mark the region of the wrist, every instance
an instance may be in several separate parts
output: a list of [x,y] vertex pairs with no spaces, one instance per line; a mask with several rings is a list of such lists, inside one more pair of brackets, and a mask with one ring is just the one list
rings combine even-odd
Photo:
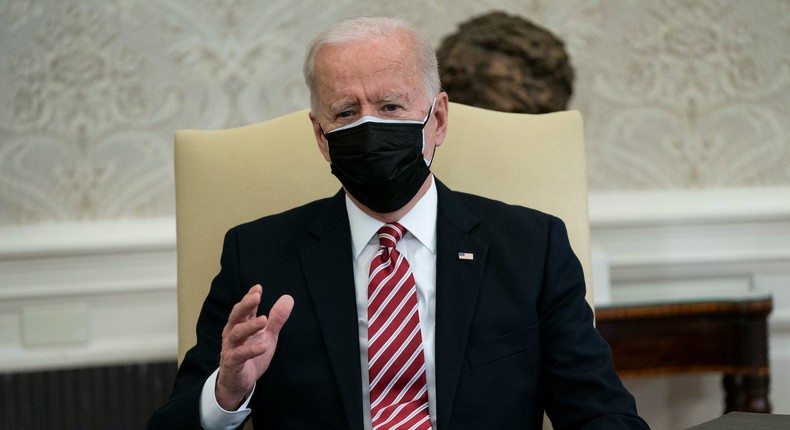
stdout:
[[218,380],[214,390],[214,396],[218,405],[223,409],[227,411],[233,411],[238,410],[241,405],[243,404],[247,397],[245,393],[239,393],[229,392],[222,387]]
[[248,407],[249,399],[254,391],[254,386],[245,403],[235,410],[228,411],[222,408],[218,403],[216,396],[217,376],[218,370],[211,374],[204,384],[201,395],[200,408],[200,418],[202,427],[208,429],[238,429],[251,412]]

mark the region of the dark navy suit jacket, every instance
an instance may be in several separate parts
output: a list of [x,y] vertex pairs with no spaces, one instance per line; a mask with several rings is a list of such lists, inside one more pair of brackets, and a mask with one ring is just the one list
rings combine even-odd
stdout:
[[[609,348],[593,326],[593,315],[586,301],[582,268],[570,247],[564,225],[558,218],[529,209],[452,191],[437,181],[438,192],[435,363],[436,367],[437,429],[540,429],[545,409],[555,429],[640,429],[648,427],[637,415],[633,397],[624,389],[612,366]],[[230,310],[253,284],[264,286],[260,313],[266,313],[281,294],[292,294],[296,307],[282,330],[271,366],[258,382],[251,403],[253,421],[263,429],[363,429],[359,342],[350,230],[342,191],[333,197],[235,227],[225,237],[220,273],[214,280],[197,324],[198,344],[187,353],[180,368],[171,399],[151,417],[149,428],[199,428],[198,405],[203,382],[218,366],[222,331]],[[474,253],[474,260],[458,259],[458,252]]]

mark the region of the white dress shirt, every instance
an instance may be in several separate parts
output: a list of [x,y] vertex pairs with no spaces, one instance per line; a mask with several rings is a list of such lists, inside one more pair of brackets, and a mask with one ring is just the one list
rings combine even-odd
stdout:
[[[435,181],[431,176],[431,186],[426,193],[407,214],[398,221],[408,232],[397,244],[396,248],[409,262],[415,279],[426,369],[429,403],[429,412],[433,429],[436,429],[435,336],[436,278],[436,225],[438,200]],[[364,429],[372,429],[367,351],[368,341],[367,336],[368,322],[367,318],[368,280],[370,265],[379,245],[376,233],[383,224],[363,212],[346,195],[346,205],[351,231],[352,255],[358,319],[363,402]],[[251,411],[248,407],[250,395],[237,411],[226,411],[219,406],[214,395],[217,371],[204,383],[200,405],[201,423],[206,430],[235,430]]]

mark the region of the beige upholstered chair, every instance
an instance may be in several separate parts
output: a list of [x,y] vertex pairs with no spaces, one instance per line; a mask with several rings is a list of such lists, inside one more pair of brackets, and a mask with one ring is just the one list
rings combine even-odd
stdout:
[[[232,226],[333,194],[341,187],[317,147],[306,109],[269,121],[240,128],[217,131],[180,130],[176,136],[175,158],[178,267],[179,361],[195,341],[195,323],[212,279],[218,271],[223,235]],[[516,204],[532,207],[558,216],[566,222],[572,247],[583,264],[588,287],[587,298],[591,302],[589,233],[582,119],[578,112],[571,111],[540,115],[503,113],[450,103],[448,135],[443,145],[437,149],[432,169],[438,178],[452,189],[474,193]]]

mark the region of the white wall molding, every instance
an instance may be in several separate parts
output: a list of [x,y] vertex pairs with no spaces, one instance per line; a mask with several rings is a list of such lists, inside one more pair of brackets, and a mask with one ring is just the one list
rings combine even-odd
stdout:
[[728,277],[761,273],[785,273],[790,266],[790,187],[771,188],[629,193],[590,193],[590,216],[592,243],[599,252],[603,252],[609,265],[612,283],[703,277]]
[[624,192],[591,192],[589,196],[590,206],[590,221],[594,228],[619,227],[639,225],[679,225],[704,222],[706,224],[734,222],[746,220],[757,221],[787,221],[790,216],[790,186],[771,187],[731,188],[688,190],[675,190]]
[[110,253],[139,253],[151,251],[173,251],[175,247],[175,221],[173,217],[148,219],[133,219],[35,224],[26,224],[18,226],[0,226],[0,261],[53,257],[69,257],[77,255],[104,255]]
[[175,359],[177,346],[175,222],[173,218],[34,225],[0,228],[0,371],[15,371],[119,363],[163,359]]
[[21,300],[39,298],[134,293],[149,291],[167,292],[175,290],[175,223],[173,218],[109,221],[90,223],[73,223],[34,225],[0,228],[0,300]]

